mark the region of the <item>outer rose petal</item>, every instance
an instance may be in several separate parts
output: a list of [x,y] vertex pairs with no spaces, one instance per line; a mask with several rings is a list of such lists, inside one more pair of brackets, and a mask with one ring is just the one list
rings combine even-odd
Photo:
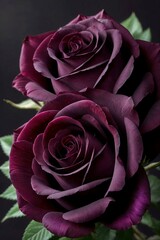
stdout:
[[[36,83],[31,81],[32,82],[28,82],[25,87],[26,92],[25,96],[26,95],[32,99],[36,100],[37,101],[42,101],[47,102],[53,100],[55,98],[55,94],[53,94],[53,93],[49,91],[44,89],[43,87]],[[16,85],[16,82],[15,83]]]
[[34,206],[30,204],[22,198],[18,191],[17,192],[17,199],[19,206],[20,210],[26,215],[32,219],[35,219],[33,220],[41,222],[43,217],[48,211],[48,209],[46,210],[42,209],[44,208],[39,208],[36,206]]
[[113,25],[113,28],[118,29],[122,35],[123,39],[123,41],[129,43],[129,48],[134,57],[137,58],[139,55],[140,54],[139,47],[138,43],[137,43],[127,29],[122,26],[122,25],[117,22],[111,17],[106,14],[105,11],[104,12],[100,12],[102,17],[103,15],[104,17],[105,18],[111,20]]
[[109,227],[118,230],[124,230],[131,227],[132,225],[137,224],[139,223],[144,213],[148,207],[150,203],[150,189],[148,179],[145,172],[142,168],[140,168],[133,178],[132,178],[127,182],[125,187],[122,191],[117,194],[116,200],[108,209],[104,217],[104,223]]
[[84,16],[79,14],[79,15],[67,24],[68,25],[70,25],[78,23],[83,20],[87,18],[87,16]]
[[102,107],[107,107],[112,115],[112,116],[114,119],[114,120],[120,128],[124,129],[124,118],[126,117],[130,119],[137,125],[138,125],[139,121],[137,113],[134,108],[134,103],[131,97],[126,97],[128,96],[118,94],[116,95],[106,91],[97,89],[88,89],[82,94],[85,96],[89,99],[96,103]]
[[125,121],[127,140],[127,148],[128,152],[127,165],[127,175],[131,177],[132,176],[136,173],[139,167],[139,163],[141,162],[143,153],[143,145],[142,138],[138,129],[136,125],[130,120],[126,118],[125,117]]
[[42,197],[37,195],[33,190],[31,186],[31,177],[33,173],[31,167],[33,156],[32,150],[31,147],[31,143],[29,143],[25,141],[20,141],[22,142],[16,142],[13,146],[11,151],[10,162],[10,173],[12,182],[14,185],[16,189],[27,202],[34,206],[34,205],[40,208],[45,209],[51,209],[50,202],[44,201],[46,200]]
[[149,72],[145,74],[141,82],[134,92],[132,97],[135,104],[136,107],[148,94],[149,94],[153,93],[154,89],[154,82],[152,74]]
[[150,70],[154,77],[155,87],[157,99],[159,99],[160,97],[160,56],[160,44],[158,43],[153,43],[140,40],[137,41],[140,46],[140,47],[142,54],[142,55],[145,59],[148,65],[148,69]]
[[81,100],[87,99],[85,97],[76,92],[71,92],[73,93],[66,93],[60,94],[57,96],[56,97],[53,101],[51,101],[44,105],[45,106],[41,108],[40,112],[44,111],[53,110],[54,107],[54,110],[60,110],[64,108],[64,107]]
[[146,117],[143,122],[141,127],[141,131],[144,133],[151,131],[159,127],[160,125],[160,100],[159,100],[155,102],[149,111]]
[[36,115],[29,121],[27,122],[22,130],[19,135],[17,139],[18,141],[21,140],[25,140],[29,142],[33,143],[35,139],[40,133],[44,132],[45,129],[47,125],[54,117],[56,113],[57,112],[53,110],[51,111],[43,112]]
[[42,222],[45,227],[54,234],[58,236],[64,236],[74,238],[81,237],[89,234],[94,228],[94,226],[90,224],[79,224],[68,221],[63,219],[62,214],[63,216],[63,213],[57,212],[48,212],[43,218]]
[[110,203],[110,202],[115,201],[111,198],[107,197],[100,199],[87,205],[80,208],[78,208],[74,210],[72,210],[63,214],[63,219],[73,222],[78,223],[83,223],[88,222],[94,220],[99,217],[105,212],[107,208]]
[[36,72],[33,66],[33,62],[32,60],[34,53],[36,49],[39,45],[48,35],[51,35],[55,32],[51,31],[53,32],[48,32],[34,36],[27,36],[24,41],[22,46],[20,58],[20,70],[23,75],[31,78],[32,79],[41,78],[40,74]]
[[24,76],[23,76],[21,73],[17,75],[13,81],[12,86],[23,93],[25,95],[27,95],[26,87],[27,83],[31,82],[32,81],[28,78]]

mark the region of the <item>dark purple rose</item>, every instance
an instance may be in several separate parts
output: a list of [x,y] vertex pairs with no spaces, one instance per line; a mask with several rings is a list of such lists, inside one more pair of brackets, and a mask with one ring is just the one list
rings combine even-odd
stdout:
[[[153,82],[153,88],[156,88],[156,96],[160,97],[160,83],[159,79],[160,71],[160,62],[159,58],[160,50],[160,45],[142,41],[138,41],[133,38],[127,30],[110,17],[103,11],[94,16],[82,16],[80,15],[68,24],[58,30],[34,36],[30,36],[25,39],[22,47],[20,59],[20,73],[13,82],[13,86],[29,97],[38,100],[47,101],[53,98],[52,94],[57,94],[64,91],[80,91],[86,88],[96,88],[106,90],[115,93],[119,92],[124,93],[128,96],[133,94],[137,87],[148,78],[150,83]],[[153,92],[152,88],[149,92]]]
[[103,11],[94,16],[78,16],[65,26],[55,31],[49,32],[39,35],[27,37],[24,41],[22,48],[20,59],[20,73],[13,82],[13,86],[26,95],[35,100],[40,100],[46,102],[52,100],[58,92],[71,91],[82,91],[86,88],[93,88],[106,90],[115,94],[122,94],[128,96],[132,96],[140,119],[140,126],[145,134],[144,142],[145,148],[150,150],[147,153],[149,157],[153,159],[159,152],[160,146],[160,142],[159,138],[160,134],[160,100],[160,44],[152,43],[134,39],[127,30],[110,17]]
[[144,154],[142,137],[139,128],[139,119],[132,98],[118,94],[114,94],[101,90],[88,89],[85,93],[62,93],[55,97],[55,99],[45,105],[34,117],[21,127],[15,131],[14,138],[14,143],[11,150],[10,161],[10,171],[11,179],[17,191],[18,201],[19,206],[23,213],[35,220],[41,222],[50,231],[58,236],[79,237],[89,234],[95,228],[94,223],[100,222],[113,229],[121,230],[126,229],[140,222],[141,218],[148,206],[150,201],[150,191],[147,177],[141,163]]

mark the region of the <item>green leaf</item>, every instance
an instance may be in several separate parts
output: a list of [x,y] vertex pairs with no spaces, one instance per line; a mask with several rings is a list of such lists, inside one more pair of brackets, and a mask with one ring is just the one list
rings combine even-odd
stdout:
[[[73,239],[66,237],[59,238],[59,240],[93,240],[92,236],[91,235],[87,236],[78,238],[71,238]],[[54,238],[53,237],[53,239],[54,239]]]
[[2,149],[5,155],[6,154],[8,156],[9,156],[11,148],[12,142],[12,135],[5,135],[7,136],[0,137],[0,144]]
[[10,179],[9,168],[9,161],[7,161],[3,163],[0,167],[0,169],[5,176],[9,179]]
[[[25,230],[22,240],[49,240],[53,235],[45,228],[44,227],[41,223],[35,221],[31,221]],[[54,240],[54,237],[53,238]]]
[[41,102],[35,102],[30,99],[25,100],[19,103],[15,103],[10,100],[6,100],[6,98],[4,101],[14,107],[20,109],[30,109],[39,110],[43,105],[43,103]]
[[125,240],[129,240],[130,239],[131,240],[133,237],[133,230],[131,229],[127,229],[129,230],[121,231],[117,231],[116,236],[117,237],[113,240],[123,240],[121,239]]
[[60,238],[58,239],[60,240],[70,240],[70,238],[64,237]]
[[141,35],[137,36],[138,38],[139,39],[147,41],[151,41],[151,32],[150,28],[145,29],[147,30],[141,31],[143,32],[139,34]]
[[20,211],[17,203],[13,205],[2,220],[2,222],[6,221],[8,219],[12,218],[16,218],[24,216],[24,214]]
[[149,227],[157,234],[160,235],[160,220],[158,220],[152,217],[148,211],[147,211],[142,218],[141,223],[148,226]]
[[150,183],[151,193],[151,202],[154,204],[158,203],[159,201],[160,203],[160,196],[159,192],[160,186],[160,179],[157,177],[153,175],[149,175],[148,178]]
[[[57,236],[52,235],[52,237],[48,240],[59,240],[62,239]],[[68,239],[67,237],[66,239]],[[70,238],[69,240],[71,240]]]
[[[71,239],[66,237],[61,237],[63,238],[59,238],[59,240],[71,240]],[[73,240],[74,239],[72,239],[72,240]],[[76,240],[77,240],[77,239],[76,238]]]
[[0,197],[5,199],[12,200],[17,200],[16,190],[15,189],[13,185],[10,185],[1,195],[0,193]]
[[98,223],[97,225],[96,223],[96,227],[95,232],[92,233],[92,238],[95,240],[114,240],[116,236],[116,231],[112,230],[109,229],[102,224]]
[[160,236],[156,235],[153,236],[148,238],[147,240],[160,240]]
[[136,34],[134,33],[138,34],[142,32],[142,26],[140,22],[136,16],[135,13],[133,13],[128,17],[130,18],[128,18],[121,23],[123,26],[129,30],[131,34]]
[[158,168],[160,165],[160,161],[156,162],[154,162],[149,164],[145,166],[144,167],[145,171],[146,171],[156,168],[154,169],[158,170]]
[[151,32],[149,28],[145,30],[143,30],[143,28],[139,20],[135,14],[136,13],[132,13],[130,17],[125,20],[121,23],[132,35],[135,39],[139,39],[147,41],[151,41]]

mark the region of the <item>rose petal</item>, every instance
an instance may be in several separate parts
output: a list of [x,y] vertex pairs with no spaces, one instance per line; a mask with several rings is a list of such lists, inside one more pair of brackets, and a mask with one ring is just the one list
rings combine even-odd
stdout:
[[20,210],[26,215],[32,219],[35,219],[33,220],[41,222],[43,217],[48,211],[48,208],[47,210],[42,208],[37,207],[39,206],[34,206],[30,204],[22,198],[20,194],[17,191],[17,199]]
[[79,192],[87,191],[98,186],[99,185],[100,185],[105,182],[109,180],[108,178],[104,178],[106,179],[101,179],[90,182],[82,185],[75,188],[70,189],[63,191],[58,191],[54,193],[51,193],[48,197],[48,199],[57,199],[72,195],[73,195]]
[[[86,177],[85,182],[92,181],[96,179],[105,178],[105,177],[110,178],[113,174],[114,167],[115,161],[115,159],[114,146],[110,146],[109,144],[106,144],[102,150],[102,151],[99,152],[97,156],[95,156],[94,160],[93,160],[89,170]],[[96,168],[96,172],[95,170]]]
[[86,99],[85,97],[81,95],[77,92],[73,93],[73,92],[69,93],[65,93],[57,95],[55,99],[52,101],[51,101],[44,105],[45,106],[41,108],[40,112],[44,111],[53,110],[53,109],[56,110],[60,110],[66,106],[71,104],[72,103],[85,99]]
[[53,194],[58,192],[59,193],[60,191],[48,186],[49,185],[47,181],[41,178],[34,175],[33,175],[31,179],[31,185],[33,189],[38,195],[42,195],[45,196]]
[[43,166],[47,165],[44,157],[44,153],[43,138],[43,133],[42,133],[38,135],[35,140],[33,146],[33,152],[35,157],[34,160],[35,161],[41,166]]
[[91,221],[101,216],[106,210],[106,209],[108,206],[113,200],[112,198],[106,197],[108,198],[103,198],[94,202],[91,203],[83,207],[73,210],[70,211],[63,214],[63,219],[65,219],[65,220],[77,223],[83,223]]
[[17,90],[21,92],[25,95],[27,95],[27,92],[26,88],[27,82],[28,84],[31,80],[29,78],[25,77],[21,74],[18,74],[13,81],[12,86],[17,89]]
[[[34,82],[27,82],[25,86],[25,95],[29,96],[28,97],[37,101],[42,101],[47,102],[53,100],[55,98],[55,94],[53,93],[52,92],[52,86],[50,89],[50,91],[49,91],[45,89],[41,86]],[[53,91],[54,93],[54,90]]]
[[[60,81],[60,82],[65,84],[72,92],[74,88],[75,91],[80,91],[87,87],[93,88],[95,83],[95,78],[96,80],[101,73],[106,65],[106,60],[104,63],[100,63],[100,65],[95,66],[82,70],[84,69],[68,74],[70,75],[63,76],[54,80],[52,80],[52,84],[54,88],[54,82],[56,81]],[[62,87],[61,92],[63,92],[64,91]],[[83,80],[83,81],[81,80],[82,78]],[[59,93],[58,91],[57,94]],[[89,82],[88,80],[89,78]],[[63,88],[63,84],[62,86]]]
[[52,38],[54,34],[51,34],[45,38],[39,45],[34,53],[33,58],[33,64],[36,71],[40,73],[45,77],[50,78],[52,78],[52,71],[54,71],[54,74],[57,74],[57,68],[56,63],[53,59],[52,62],[48,54],[47,49],[48,44],[51,38]]
[[111,30],[109,31],[111,35],[113,44],[113,50],[108,63],[100,75],[95,84],[94,87],[95,88],[101,80],[107,71],[108,68],[110,63],[112,63],[112,62],[119,52],[122,44],[122,40],[120,32],[118,30],[114,29],[115,30]]
[[48,52],[50,57],[57,61],[58,59],[59,61],[59,57],[58,54],[60,53],[59,50],[59,45],[64,36],[68,36],[67,35],[72,33],[72,35],[75,31],[75,33],[85,30],[85,27],[81,25],[76,24],[75,26],[74,24],[74,28],[71,26],[65,26],[61,28],[54,34],[50,40],[48,45],[47,48]]
[[135,124],[130,120],[127,118],[125,118],[125,122],[127,138],[127,148],[128,152],[127,165],[127,174],[129,177],[133,176],[138,169],[139,165],[139,164],[142,160],[143,150],[143,144],[140,132],[139,131]]
[[30,78],[34,80],[37,80],[37,78],[41,80],[43,79],[41,75],[34,70],[32,59],[35,51],[41,42],[46,38],[54,33],[55,32],[48,32],[46,33],[41,34],[34,36],[30,36],[26,37],[23,43],[21,51],[20,60],[20,70],[23,75]]
[[110,185],[105,195],[106,197],[110,191],[111,192],[112,192],[121,190],[125,184],[125,179],[126,175],[125,171],[124,164],[120,158],[119,155],[120,141],[120,137],[116,129],[111,125],[109,125],[109,129],[112,134],[114,141],[114,149],[115,154],[114,167],[113,174]]
[[[21,141],[19,142],[15,142],[12,146],[10,156],[10,172],[12,176],[12,170],[18,169],[20,168],[25,170],[25,173],[32,174],[32,168],[31,170],[32,160],[34,156],[32,150],[32,144],[29,142],[25,141]],[[23,160],[23,161],[21,160],[22,158]]]
[[43,206],[44,209],[48,209],[50,204],[50,203],[45,201],[45,199],[39,196],[36,195],[31,186],[31,178],[33,173],[31,167],[33,156],[31,145],[31,143],[27,143],[26,141],[22,141],[14,144],[11,151],[10,158],[10,174],[12,182],[16,189],[27,202],[37,206],[41,208]]
[[147,95],[152,93],[154,89],[154,83],[152,74],[149,72],[147,72],[144,76],[141,82],[134,92],[132,97],[136,107],[141,101],[142,100],[147,96]]
[[137,41],[140,46],[142,56],[143,56],[147,63],[148,67],[153,75],[154,79],[156,94],[157,99],[159,99],[160,95],[160,83],[159,79],[160,73],[160,57],[159,59],[160,51],[160,45],[159,43],[155,43],[139,40],[137,40]]
[[70,25],[78,23],[83,20],[87,18],[88,17],[80,14],[78,14],[77,17],[70,21],[67,25]]
[[114,120],[117,124],[117,125],[123,129],[124,129],[124,118],[126,117],[130,119],[137,125],[139,124],[139,121],[138,116],[134,108],[134,103],[131,97],[123,96],[125,95],[116,94],[116,95],[106,91],[97,89],[88,89],[82,94],[85,96],[86,96],[93,101],[102,107],[107,107],[111,114]]
[[88,114],[93,115],[95,118],[104,123],[107,121],[105,115],[102,110],[100,106],[99,106],[93,102],[89,100],[82,100],[71,104],[67,106],[57,113],[56,117],[65,116],[69,116],[75,119],[78,119],[87,113]]
[[123,191],[118,194],[120,195],[117,195],[117,199],[112,205],[112,207],[110,204],[110,209],[108,208],[104,217],[104,223],[110,228],[118,230],[124,230],[130,228],[131,226],[139,223],[141,219],[149,205],[150,201],[150,190],[149,186],[148,179],[144,170],[140,168],[139,170],[130,181],[128,181],[126,186]]
[[46,127],[47,124],[54,118],[56,111],[52,110],[46,112],[42,112],[36,115],[30,120],[27,123],[21,132],[18,137],[18,140],[22,140],[25,139],[26,141],[33,142],[37,136],[39,134],[43,132]]
[[[48,143],[50,139],[54,138],[54,137],[59,130],[70,128],[72,129],[72,133],[76,134],[77,136],[77,133],[81,135],[84,135],[84,131],[85,132],[82,125],[81,126],[80,122],[70,117],[63,115],[59,117],[57,115],[56,118],[51,121],[50,121],[45,130],[44,134],[43,145],[44,143],[44,148],[48,149]],[[58,115],[60,112],[59,110]]]
[[121,33],[123,40],[124,43],[128,45],[131,53],[134,57],[135,58],[137,58],[138,57],[140,53],[139,44],[137,42],[130,33],[127,29],[117,22],[111,17],[105,13],[105,11],[101,14],[99,15],[104,16],[104,18],[111,20],[112,24],[113,24],[113,28],[117,29]]
[[125,66],[117,80],[115,84],[113,89],[113,93],[115,93],[115,95],[122,86],[123,86],[126,81],[130,76],[134,68],[134,60],[133,56],[131,56]]
[[159,100],[155,102],[149,111],[142,124],[141,129],[142,133],[145,133],[151,131],[160,126],[160,100]]
[[42,222],[43,224],[49,231],[58,236],[64,236],[73,238],[80,237],[87,235],[94,229],[94,227],[93,225],[85,224],[78,224],[71,222],[67,221],[62,217],[63,213],[57,212],[48,212],[43,218]]

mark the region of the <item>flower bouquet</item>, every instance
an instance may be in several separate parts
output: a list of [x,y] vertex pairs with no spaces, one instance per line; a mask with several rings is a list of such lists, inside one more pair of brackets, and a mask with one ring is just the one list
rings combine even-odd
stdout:
[[120,24],[102,11],[93,16],[87,16],[79,15],[60,29],[34,36],[26,37],[22,46],[20,58],[20,72],[13,81],[13,86],[28,98],[25,101],[17,104],[9,100],[6,101],[15,107],[24,109],[31,108],[38,110],[32,118],[14,131],[13,136],[4,136],[0,138],[2,150],[10,159],[1,165],[0,169],[13,183],[1,194],[2,198],[18,201],[4,217],[3,221],[9,218],[27,216],[31,221],[24,232],[23,240],[75,239],[88,240],[128,240],[132,239],[141,240],[160,240],[160,221],[157,216],[160,209],[159,180],[160,152],[160,44],[150,42],[151,34],[149,29],[144,30],[134,13]]

